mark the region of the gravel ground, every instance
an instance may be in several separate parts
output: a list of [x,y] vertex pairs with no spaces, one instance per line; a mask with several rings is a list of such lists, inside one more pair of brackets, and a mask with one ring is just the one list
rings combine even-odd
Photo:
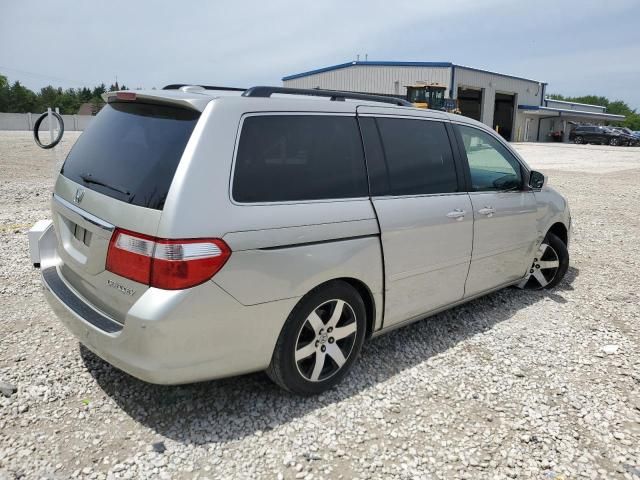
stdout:
[[[548,172],[551,183],[569,198],[574,220],[571,267],[564,282],[552,292],[504,290],[369,342],[350,377],[335,390],[315,398],[296,398],[275,387],[263,373],[179,387],[163,387],[146,384],[118,371],[81,347],[53,316],[41,295],[38,273],[29,264],[26,232],[32,223],[48,216],[49,191],[56,167],[64,154],[37,149],[28,133],[0,132],[0,380],[18,387],[16,393],[0,394],[0,478],[362,478],[490,478],[572,479],[577,478],[640,478],[640,243],[640,149],[552,145],[517,145],[531,165]],[[69,132],[60,150],[67,151],[77,135]]]

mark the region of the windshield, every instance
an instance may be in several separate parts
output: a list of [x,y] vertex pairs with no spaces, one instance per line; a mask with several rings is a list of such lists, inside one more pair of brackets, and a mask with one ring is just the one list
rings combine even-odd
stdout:
[[408,91],[408,98],[409,102],[414,103],[427,103],[426,94],[426,89],[422,87],[407,87]]
[[199,117],[199,112],[170,106],[135,103],[108,103],[79,138],[69,154],[61,170],[61,174],[73,181],[107,196],[136,205],[154,209],[162,210],[171,183],[183,152]]

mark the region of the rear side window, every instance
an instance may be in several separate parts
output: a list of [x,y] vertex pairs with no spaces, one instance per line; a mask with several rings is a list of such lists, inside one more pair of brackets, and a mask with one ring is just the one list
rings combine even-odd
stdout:
[[377,123],[382,141],[387,169],[388,183],[385,187],[376,185],[373,194],[378,195],[405,195],[449,193],[458,191],[457,177],[451,148],[445,125],[441,122],[420,120],[389,118],[378,118]]
[[248,117],[243,122],[235,166],[232,191],[233,198],[240,202],[259,202],[296,201],[363,197],[369,195],[361,141],[355,117],[315,115],[268,115]]
[[62,175],[90,189],[125,202],[144,207],[162,210],[171,183],[183,152],[199,117],[199,112],[170,106],[133,103],[108,103],[101,111],[78,140],[67,157],[61,171]]

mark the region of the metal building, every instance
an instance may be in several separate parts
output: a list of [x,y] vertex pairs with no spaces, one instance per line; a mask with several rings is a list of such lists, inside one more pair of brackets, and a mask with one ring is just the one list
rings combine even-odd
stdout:
[[624,120],[624,116],[607,114],[603,107],[555,101],[544,98],[547,84],[543,82],[444,62],[354,61],[287,76],[282,79],[284,87],[307,88],[318,88],[389,95],[406,96],[406,85],[413,85],[419,82],[436,83],[446,86],[445,97],[454,99],[458,109],[466,116],[479,120],[497,130],[502,136],[511,141],[550,141],[552,132],[562,132],[566,138],[571,122],[599,123]]
[[542,105],[518,105],[518,116],[524,117],[525,130],[524,141],[549,141],[554,132],[560,136],[564,142],[568,141],[569,133],[573,124],[587,123],[597,125],[624,120],[625,116],[606,113],[606,108],[602,106],[557,100],[545,98]]

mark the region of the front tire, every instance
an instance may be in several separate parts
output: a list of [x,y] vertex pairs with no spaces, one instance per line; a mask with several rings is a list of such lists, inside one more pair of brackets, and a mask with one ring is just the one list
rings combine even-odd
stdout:
[[524,289],[534,290],[554,288],[564,277],[568,269],[569,263],[569,253],[567,247],[563,241],[553,233],[548,233],[536,253],[531,266],[523,280],[518,286]]
[[619,141],[618,139],[614,137],[609,140],[609,145],[612,146],[618,146],[620,142]]
[[267,374],[274,382],[290,392],[307,396],[321,393],[335,386],[347,375],[360,352],[366,334],[366,312],[364,303],[358,292],[349,284],[343,281],[335,281],[312,290],[300,300],[287,319],[278,339]]

